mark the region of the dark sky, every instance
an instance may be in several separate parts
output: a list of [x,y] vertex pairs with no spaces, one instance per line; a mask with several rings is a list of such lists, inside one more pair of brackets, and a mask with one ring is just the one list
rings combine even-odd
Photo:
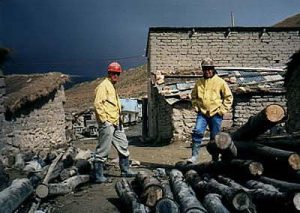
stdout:
[[113,60],[118,60],[126,69],[146,63],[146,58],[144,57],[149,27],[183,27],[187,26],[200,27],[230,26],[230,12],[234,13],[236,26],[270,26],[288,17],[300,13],[300,0],[295,0],[0,0],[0,45],[10,48],[12,51],[10,59],[4,68],[4,73],[26,73],[55,71],[87,77],[103,76],[106,72],[106,65]]

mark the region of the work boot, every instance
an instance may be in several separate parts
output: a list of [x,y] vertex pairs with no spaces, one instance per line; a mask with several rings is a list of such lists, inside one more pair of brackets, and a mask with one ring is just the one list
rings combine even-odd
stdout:
[[197,161],[199,154],[200,147],[201,143],[199,143],[193,142],[192,147],[192,157],[188,159],[187,158],[187,163],[191,163],[195,164]]
[[95,176],[94,181],[96,183],[103,183],[108,181],[106,177],[104,175],[104,171],[102,170],[104,170],[103,166],[104,168],[104,163],[99,161],[95,162],[94,163],[94,175],[95,173],[94,178]]
[[138,174],[130,169],[129,168],[129,157],[121,156],[119,156],[119,164],[121,172],[121,176],[124,177],[133,177],[137,175]]

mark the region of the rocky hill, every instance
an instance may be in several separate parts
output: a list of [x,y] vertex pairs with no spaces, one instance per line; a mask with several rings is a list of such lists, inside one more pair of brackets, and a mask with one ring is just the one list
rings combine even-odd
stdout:
[[[142,65],[142,66],[130,69],[125,71],[121,73],[120,80],[116,86],[118,92],[121,98],[141,98],[147,95],[147,65]],[[66,97],[65,109],[68,114],[73,112],[78,113],[93,107],[94,91],[97,86],[103,78],[99,78],[92,81],[80,83],[65,91]]]
[[300,27],[300,13],[295,15],[294,15],[285,19],[284,20],[279,22],[272,27]]

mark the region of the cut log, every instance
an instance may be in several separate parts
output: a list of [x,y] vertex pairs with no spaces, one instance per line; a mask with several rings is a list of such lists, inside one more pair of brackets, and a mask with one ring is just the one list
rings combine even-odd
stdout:
[[49,196],[65,194],[69,193],[75,190],[76,187],[81,184],[88,182],[90,177],[89,175],[79,175],[70,178],[60,183],[54,183],[39,185],[39,186],[36,190],[36,195],[40,198],[45,198]]
[[90,174],[91,170],[91,164],[86,160],[81,159],[76,161],[75,166],[73,166],[69,168],[63,169],[60,174],[60,180],[64,181],[65,180],[69,178],[78,174],[82,174],[80,175],[86,174]]
[[228,133],[222,132],[218,134],[217,134],[215,138],[215,142],[220,154],[222,155],[221,159],[224,160],[230,160],[236,157],[237,155],[237,150],[232,140],[230,135]]
[[218,182],[214,179],[209,179],[208,181],[202,180],[196,171],[190,170],[192,171],[187,172],[186,175],[186,180],[193,188],[197,194],[198,195],[203,198],[208,194],[211,193],[216,193],[222,196],[222,200],[224,203],[226,207],[230,208],[231,211],[243,211],[249,208],[251,204],[251,199],[245,190],[232,188]]
[[[232,179],[222,176],[219,175],[217,178],[217,181],[230,187],[239,190],[241,189],[248,193],[249,193],[249,189],[243,186]],[[244,212],[251,212],[255,213],[257,212],[255,204],[252,202],[252,198],[250,201],[249,208]]]
[[179,169],[181,171],[185,172],[189,170],[194,170],[198,172],[200,174],[208,173],[212,175],[212,176],[221,174],[225,174],[227,176],[239,178],[245,179],[243,178],[250,179],[248,178],[253,177],[260,176],[263,172],[263,167],[261,163],[250,160],[232,159],[234,160],[228,161],[221,161],[207,162],[199,164],[187,164],[183,162],[180,162],[176,163],[175,168]]
[[[47,189],[48,191],[47,186],[49,182],[53,176],[53,173],[55,170],[59,161],[63,155],[63,153],[60,153],[51,164],[42,182],[42,184],[39,184],[36,189],[36,193],[38,190],[40,195],[43,196],[46,194],[48,194]],[[38,197],[40,196],[37,194]],[[42,197],[40,197],[40,198],[44,198]],[[58,176],[60,173],[59,171],[59,173]]]
[[178,213],[180,212],[179,207],[179,205],[175,202],[173,194],[171,190],[171,189],[170,185],[168,181],[164,181],[166,182],[162,182],[162,184],[164,191],[164,195],[157,203],[155,207],[155,213],[163,213],[167,212],[174,213]]
[[115,188],[118,195],[121,201],[124,203],[127,210],[127,212],[138,213],[145,213],[149,212],[148,208],[139,201],[138,197],[134,191],[133,191],[131,186],[125,178],[120,179],[122,180],[116,182]]
[[285,192],[296,192],[300,191],[300,184],[298,183],[289,182],[285,181],[279,180],[272,178],[264,176],[261,176],[258,180],[264,183],[267,183],[272,185],[279,189],[280,191]]
[[59,175],[61,181],[63,181],[78,174],[78,172],[77,168],[73,166],[74,167],[64,169],[61,171],[60,176]]
[[188,186],[186,182],[183,181],[183,175],[179,170],[173,169],[170,173],[170,179],[175,198],[178,203],[179,203],[181,212],[185,213],[192,212],[200,212],[208,212],[196,197],[195,192]]
[[164,193],[163,188],[160,182],[156,178],[151,176],[144,171],[139,171],[136,177],[137,182],[140,184],[140,185],[142,189],[141,199],[142,201],[146,206],[153,207],[156,205],[157,201],[163,197]]
[[[56,168],[58,163],[62,157],[63,155],[63,153],[60,153],[51,164],[45,177],[43,181],[43,184],[47,184],[52,178],[53,176],[53,172],[54,172]],[[59,175],[58,173],[57,177]]]
[[269,184],[265,184],[261,182],[254,180],[250,180],[245,183],[245,184],[247,188],[254,189],[249,191],[249,193],[252,197],[257,206],[258,210],[263,211],[271,211],[275,209],[280,212],[289,211],[296,212],[300,206],[300,202],[298,200],[299,194],[297,193],[293,193],[281,192],[278,190],[273,186]]
[[15,179],[9,187],[0,192],[0,212],[10,213],[17,209],[19,205],[23,203],[33,192],[33,188],[28,178],[24,178],[22,179]]
[[77,150],[74,146],[70,146],[66,151],[62,157],[63,167],[66,168],[67,168],[73,165],[74,163],[75,158],[77,154]]
[[267,165],[268,163],[274,166],[275,163],[277,168],[281,166],[292,169],[293,170],[299,170],[300,168],[300,157],[298,153],[283,150],[270,147],[261,145],[260,144],[243,142],[241,141],[237,141],[239,142],[235,142],[238,152],[238,156],[236,157],[243,159],[250,159],[257,160]]
[[217,178],[217,181],[230,187],[237,189],[241,189],[247,192],[248,192],[248,189],[240,184],[234,181],[233,179],[219,175]]
[[208,212],[213,213],[229,213],[228,209],[224,206],[221,200],[221,195],[213,193],[210,193],[206,195],[203,200],[203,203],[205,207],[208,211]]
[[273,127],[277,124],[283,122],[283,121],[286,117],[286,113],[283,107],[279,105],[275,104],[271,104],[254,116],[250,117],[246,123],[237,130],[236,131],[232,133],[232,137],[233,141],[245,140],[251,140],[264,133],[268,130]]
[[299,153],[300,151],[300,139],[276,139],[266,139],[262,140],[256,140],[256,142],[261,144],[267,146],[275,148]]
[[280,191],[272,185],[270,184],[266,184],[262,182],[255,180],[249,180],[245,182],[246,187],[247,187],[251,189],[261,189],[272,192],[278,193]]

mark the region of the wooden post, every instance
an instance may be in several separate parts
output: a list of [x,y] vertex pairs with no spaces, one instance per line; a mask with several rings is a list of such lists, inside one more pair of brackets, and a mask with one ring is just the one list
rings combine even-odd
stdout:
[[22,179],[15,179],[9,187],[0,192],[0,212],[10,213],[17,209],[19,205],[23,203],[33,192],[33,188],[28,178],[24,178]]
[[284,120],[286,116],[286,113],[283,107],[279,105],[275,104],[271,104],[264,109],[259,113],[254,116],[250,117],[246,123],[237,130],[236,131],[232,133],[232,138],[234,141],[245,140],[251,140],[264,133],[269,129],[273,127]]

